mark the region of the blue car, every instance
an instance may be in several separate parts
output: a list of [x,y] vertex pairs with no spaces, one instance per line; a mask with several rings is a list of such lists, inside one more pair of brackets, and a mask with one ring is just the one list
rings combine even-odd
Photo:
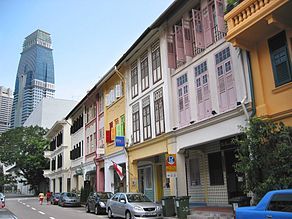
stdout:
[[250,207],[240,207],[235,210],[235,218],[238,219],[292,219],[292,189],[289,189],[285,190],[276,190],[268,192],[261,200],[256,206]]

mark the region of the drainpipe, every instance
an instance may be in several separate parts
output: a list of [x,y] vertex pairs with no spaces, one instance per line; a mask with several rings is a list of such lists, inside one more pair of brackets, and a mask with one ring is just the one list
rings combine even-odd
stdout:
[[254,92],[254,84],[253,82],[252,71],[250,57],[250,52],[248,51],[246,51],[247,63],[248,67],[248,71],[250,86],[251,90],[252,106],[252,114],[249,116],[252,117],[256,115],[255,99]]
[[244,78],[244,85],[245,95],[243,99],[242,99],[240,103],[245,115],[248,121],[250,118],[250,117],[247,111],[245,104],[245,102],[247,98],[248,93],[247,88],[246,80],[245,71],[244,65],[242,51],[243,53],[242,49],[239,49],[239,52],[241,64]]

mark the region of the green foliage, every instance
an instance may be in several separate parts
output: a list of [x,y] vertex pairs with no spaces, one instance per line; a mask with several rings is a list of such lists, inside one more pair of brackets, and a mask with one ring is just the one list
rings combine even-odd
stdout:
[[10,165],[15,164],[17,169],[21,170],[15,173],[23,176],[26,180],[27,184],[30,184],[33,189],[38,193],[38,187],[40,183],[44,180],[43,171],[46,166],[48,161],[44,157],[44,149],[48,146],[48,142],[44,135],[46,134],[47,130],[37,126],[32,126],[28,127],[20,127],[6,131],[0,137],[0,161],[6,165]]
[[15,184],[16,183],[16,179],[15,178],[17,177],[15,177],[10,174],[6,174],[4,175],[3,165],[0,165],[0,192],[3,192],[4,188],[3,186],[8,184],[11,185]]
[[86,203],[88,197],[91,191],[92,192],[93,192],[93,188],[89,187],[84,187],[86,188],[81,187],[81,192],[80,199],[81,203]]
[[239,175],[243,175],[245,179],[244,190],[247,192],[252,191],[256,196],[256,202],[261,199],[266,192],[272,190],[277,189],[292,188],[292,128],[286,126],[282,123],[277,123],[267,120],[262,120],[258,118],[253,118],[250,120],[249,127],[245,128],[241,127],[241,130],[244,134],[243,138],[236,139],[235,142],[239,146],[238,153],[238,162],[235,167],[235,168]]

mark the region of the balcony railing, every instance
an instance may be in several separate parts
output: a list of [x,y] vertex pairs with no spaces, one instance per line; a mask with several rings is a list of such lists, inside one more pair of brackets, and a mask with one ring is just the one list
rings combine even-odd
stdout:
[[289,0],[244,0],[232,10],[228,13],[225,15],[225,19],[227,22],[228,27],[228,31],[230,31],[234,28],[238,26],[242,23],[247,21],[250,17],[254,17],[257,16],[257,18],[261,17],[255,14],[257,14],[263,13],[261,14],[266,17],[267,11],[271,11],[287,2]]

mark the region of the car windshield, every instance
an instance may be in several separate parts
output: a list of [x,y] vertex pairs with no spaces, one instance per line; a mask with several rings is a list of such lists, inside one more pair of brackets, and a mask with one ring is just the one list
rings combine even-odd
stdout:
[[97,194],[100,198],[101,199],[110,199],[112,197],[112,193],[97,193]]
[[78,196],[74,193],[67,193],[66,196],[69,197],[76,197]]
[[54,194],[54,197],[59,198],[60,194]]
[[127,194],[128,203],[129,202],[152,202],[143,194]]
[[0,197],[3,197],[5,195],[2,193],[0,193]]

